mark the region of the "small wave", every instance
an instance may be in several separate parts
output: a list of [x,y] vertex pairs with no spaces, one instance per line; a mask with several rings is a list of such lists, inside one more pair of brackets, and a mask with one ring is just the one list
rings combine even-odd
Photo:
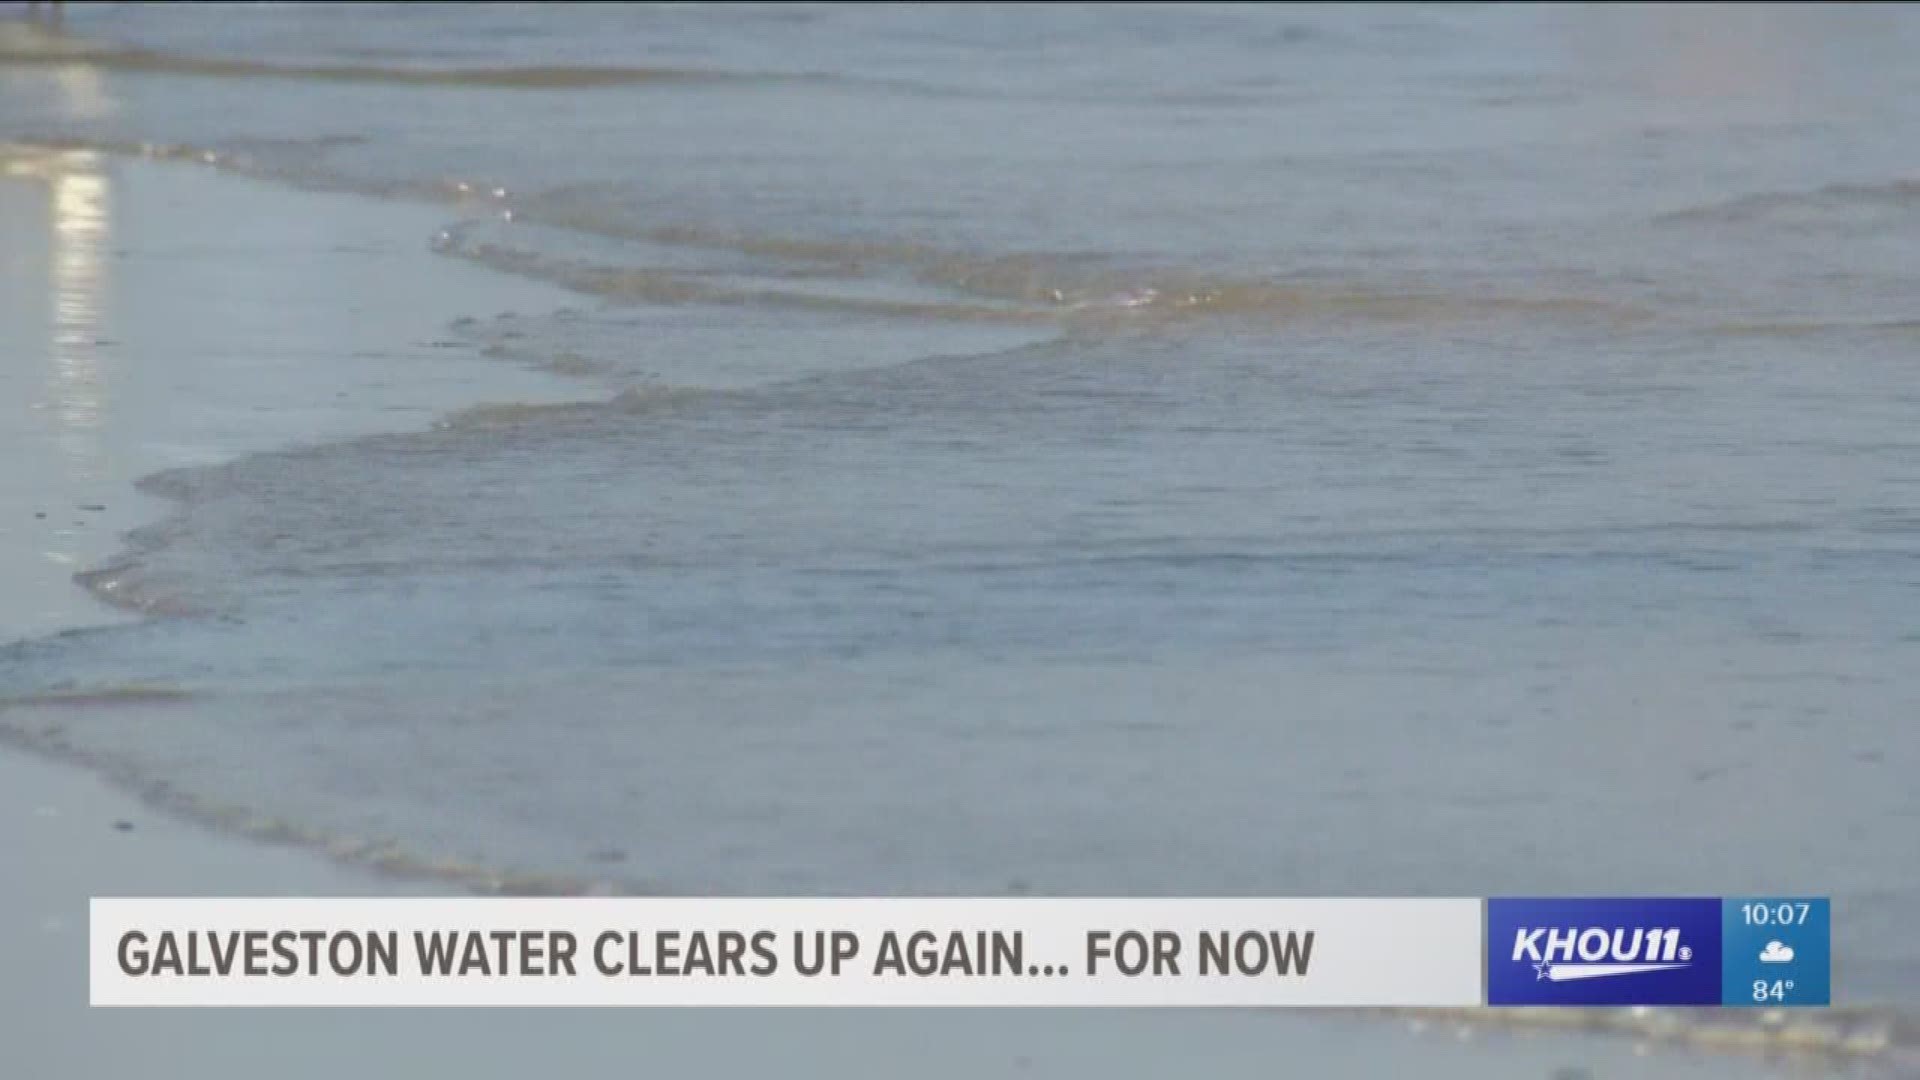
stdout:
[[[547,253],[521,244],[522,232],[476,234],[476,220],[444,230],[432,243],[440,253],[600,298],[636,303],[762,306],[907,318],[1083,328],[1177,325],[1205,319],[1293,320],[1326,317],[1385,322],[1431,323],[1503,317],[1590,317],[1616,322],[1641,321],[1651,316],[1644,308],[1603,297],[1462,290],[1428,282],[1349,283],[1336,280],[1257,280],[1187,269],[1118,267],[1115,257],[1077,252],[973,254],[907,240],[814,238],[745,233],[693,224],[638,225],[574,190],[525,196],[498,185],[467,178],[371,183],[332,173],[319,164],[329,150],[357,140],[339,136],[279,143],[263,139],[223,147],[62,139],[34,140],[29,146],[47,150],[84,150],[196,163],[300,187],[433,202],[487,212],[517,230],[530,226],[619,241],[769,260],[750,267],[627,265]],[[910,288],[874,288],[888,280]]]
[[196,165],[301,190],[339,193],[373,198],[430,203],[463,203],[470,197],[451,184],[425,181],[375,181],[355,177],[327,168],[327,156],[338,149],[364,144],[367,140],[359,135],[330,134],[307,138],[239,138],[214,146],[200,144],[91,138],[34,133],[0,144],[0,170],[33,170],[36,160],[58,164],[59,155],[96,154]]
[[1876,183],[1837,183],[1802,191],[1755,193],[1656,215],[1655,221],[1662,223],[1730,223],[1761,219],[1783,214],[1860,209],[1920,209],[1920,178],[1902,178]]
[[1407,288],[1352,286],[1335,281],[1257,281],[1174,270],[1138,272],[1081,269],[1073,260],[1043,255],[982,260],[939,258],[918,268],[922,277],[974,295],[1039,304],[1072,311],[1130,310],[1175,319],[1212,315],[1293,318],[1326,315],[1385,321],[1422,321],[1500,315],[1629,315],[1638,313],[1622,305],[1596,298],[1483,294]]
[[605,402],[539,403],[510,402],[480,405],[454,412],[435,423],[434,429],[455,431],[505,427],[576,417],[587,417],[608,411],[636,414],[701,398],[715,396],[717,392],[688,387],[649,386],[628,388]]
[[456,411],[435,422],[435,430],[463,430],[516,425],[559,416],[567,416],[583,412],[588,407],[579,403],[511,403],[484,404]]
[[138,615],[161,618],[192,618],[210,614],[207,610],[172,592],[158,587],[146,579],[136,562],[123,562],[78,573],[73,576],[73,581],[107,606]]
[[1842,333],[1887,334],[1899,335],[1920,334],[1920,319],[1907,320],[1851,321],[1817,320],[1801,321],[1743,322],[1724,323],[1712,328],[1712,332],[1732,336],[1778,337],[1790,338]]
[[641,65],[595,64],[456,65],[430,66],[382,61],[402,54],[387,50],[356,49],[344,55],[357,58],[335,62],[270,62],[202,54],[176,53],[97,41],[65,31],[26,24],[0,22],[0,66],[51,66],[81,65],[112,71],[233,79],[282,79],[418,86],[439,86],[536,90],[577,90],[665,83],[702,83],[847,86],[922,97],[999,100],[1020,98],[1019,94],[1001,88],[958,86],[905,78],[865,76],[830,71],[747,71]]
[[103,46],[50,38],[26,42],[0,38],[0,66],[56,66],[83,65],[111,71],[235,79],[260,78],[435,86],[457,86],[509,89],[584,89],[676,81],[756,81],[777,77],[659,67],[554,65],[463,67],[414,67],[365,63],[276,63]]
[[436,245],[441,252],[498,270],[552,283],[579,293],[623,302],[757,306],[858,313],[880,316],[983,322],[1028,323],[1051,319],[1050,313],[1020,307],[953,300],[890,298],[845,291],[784,287],[777,274],[756,277],[648,267],[618,267],[553,256],[494,242],[468,242],[451,230]]
[[[519,202],[511,222],[669,248],[705,250],[774,261],[755,274],[653,266],[619,266],[536,250],[511,233],[493,233],[482,239],[465,229],[449,230],[438,239],[439,250],[501,270],[537,278],[589,295],[639,302],[748,304],[954,320],[1082,326],[1172,324],[1210,318],[1295,320],[1316,317],[1408,322],[1431,322],[1504,316],[1593,317],[1621,320],[1645,318],[1641,309],[1597,297],[1458,292],[1435,287],[1374,287],[1330,281],[1259,281],[1174,269],[1132,269],[1116,266],[1113,258],[1080,253],[965,254],[909,241],[837,240],[746,234],[682,224],[641,228],[589,211],[574,197],[558,208],[536,197]],[[922,295],[874,296],[870,284],[888,279],[913,285]],[[833,273],[796,273],[793,263],[812,264]]]
[[1077,252],[1043,252],[994,255],[957,252],[906,240],[841,240],[752,234],[686,224],[640,227],[600,210],[574,190],[559,198],[526,200],[517,212],[517,219],[611,238],[824,264],[855,273],[890,267],[923,282],[969,297],[1055,313],[1135,312],[1158,316],[1335,314],[1394,320],[1513,314],[1645,317],[1641,309],[1599,297],[1458,292],[1444,288],[1347,286],[1336,281],[1262,281],[1184,269],[1136,269],[1116,267],[1109,256]]
[[[448,856],[427,856],[410,851],[392,839],[333,834],[185,791],[122,758],[87,750],[75,744],[57,723],[44,721],[46,710],[100,709],[183,704],[195,700],[194,693],[174,689],[131,686],[46,693],[0,701],[0,743],[78,766],[99,775],[161,813],[220,832],[268,843],[308,850],[337,863],[399,880],[429,881],[481,895],[522,896],[638,895],[641,891],[629,882],[614,882],[503,870]],[[39,722],[23,723],[24,718],[39,718]]]
[[182,703],[193,699],[193,692],[173,687],[137,685],[122,685],[87,689],[54,690],[0,699],[0,711],[12,708],[36,708],[81,709],[131,705],[143,705]]

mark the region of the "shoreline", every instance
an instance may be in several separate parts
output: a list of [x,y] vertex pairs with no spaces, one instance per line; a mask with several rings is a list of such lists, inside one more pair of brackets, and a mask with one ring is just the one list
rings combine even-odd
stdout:
[[[441,344],[453,319],[573,299],[556,289],[434,256],[426,242],[446,210],[283,188],[266,181],[127,157],[48,150],[47,180],[0,175],[0,233],[33,216],[18,209],[41,201],[54,223],[42,261],[51,308],[85,315],[84,326],[49,326],[43,342],[1,340],[20,355],[93,362],[84,379],[48,378],[46,414],[70,421],[36,432],[32,419],[0,418],[0,442],[48,462],[39,491],[0,490],[10,543],[0,568],[38,546],[67,559],[26,559],[2,584],[43,597],[34,621],[0,625],[0,643],[127,621],[71,579],[112,556],[122,532],[164,520],[165,504],[133,492],[133,482],[166,468],[431,424],[461,409],[504,402],[559,403],[580,400],[582,384]],[[0,983],[0,1004],[47,1045],[25,1047],[46,1074],[139,1067],[152,1043],[235,1044],[266,1061],[291,1044],[338,1046],[307,1059],[314,1075],[335,1075],[345,1062],[364,1061],[363,1035],[395,1055],[476,1075],[514,1075],[546,1064],[539,1048],[557,1038],[597,1043],[606,1060],[620,1060],[642,1029],[694,1069],[717,1041],[768,1071],[796,1053],[849,1070],[872,1066],[876,1049],[902,1067],[925,1068],[924,1046],[959,1041],[972,1046],[935,1064],[944,1076],[1052,1063],[1147,1076],[1200,1059],[1222,1072],[1262,1073],[1290,1056],[1318,1072],[1427,1068],[1431,1075],[1538,1077],[1570,1058],[1674,1076],[1750,1075],[1755,1063],[1743,1057],[1644,1056],[1621,1038],[1476,1041],[1480,1024],[1415,1032],[1367,1018],[1255,1014],[1137,1016],[919,1013],[877,1024],[859,1014],[764,1014],[762,1046],[740,1050],[737,1020],[727,1015],[610,1021],[594,1016],[520,1016],[509,1024],[444,1010],[432,1015],[298,1014],[242,1030],[217,1015],[100,1014],[84,1008],[84,899],[90,895],[426,893],[445,879],[409,880],[373,865],[348,866],[306,843],[264,844],[242,832],[212,829],[145,801],[97,769],[0,744],[0,813],[22,846],[3,861],[28,868],[26,887],[9,897],[1,946],[27,961]],[[238,289],[245,326],[183,317],[198,296],[230,302]],[[34,502],[94,514],[34,531]],[[237,223],[256,229],[228,249],[219,243]],[[219,1051],[193,1071],[218,1076],[223,1068]],[[533,1048],[502,1054],[511,1034]],[[312,371],[313,352],[336,365]],[[338,316],[358,303],[358,321]]]
[[[582,381],[485,355],[480,343],[449,339],[451,324],[501,310],[538,311],[564,306],[574,298],[550,286],[451,262],[431,252],[430,239],[447,220],[448,208],[290,189],[265,180],[142,155],[0,142],[0,234],[25,256],[8,268],[13,305],[0,311],[16,329],[0,341],[24,355],[41,354],[55,371],[40,384],[0,371],[0,390],[16,389],[27,408],[0,416],[0,448],[26,466],[0,481],[0,590],[29,602],[0,611],[0,650],[41,640],[170,617],[165,605],[115,596],[99,583],[129,551],[128,534],[164,525],[175,511],[170,500],[141,490],[146,479],[174,468],[216,465],[252,454],[430,427],[465,409],[566,405],[592,395]],[[234,219],[243,231],[265,229],[266,243],[280,280],[266,290],[284,296],[320,271],[352,313],[383,306],[372,330],[336,350],[349,360],[322,374],[293,371],[309,359],[299,347],[271,360],[277,330],[298,338],[314,336],[302,326],[263,326],[211,356],[171,333],[182,315],[218,339],[220,327],[193,318],[201,279],[172,280],[177,261],[206,264],[214,279],[245,272],[245,261],[204,252],[202,236]],[[280,827],[263,829],[192,810],[102,763],[83,759],[17,732],[0,733],[0,754],[48,785],[70,771],[104,783],[128,800],[119,813],[152,813],[245,847],[281,847],[368,882],[426,882],[488,893],[514,886],[474,867],[458,873],[381,861],[375,851],[329,849]],[[110,707],[115,700],[191,695],[172,686],[85,685],[51,697],[76,707]],[[118,366],[135,354],[174,369],[161,391]],[[27,299],[36,278],[43,278],[48,319]],[[388,265],[375,278],[355,281],[370,256]],[[116,395],[114,379],[124,377],[142,392]],[[183,214],[186,228],[164,224],[170,214]],[[311,235],[302,220],[330,226]]]
[[[0,645],[131,620],[125,609],[95,597],[74,578],[99,572],[127,551],[126,534],[165,522],[171,503],[139,489],[143,481],[168,469],[221,464],[252,454],[427,428],[460,410],[491,406],[568,404],[592,395],[576,380],[485,356],[479,344],[451,338],[450,324],[479,313],[560,308],[572,298],[554,287],[448,263],[428,248],[450,209],[285,188],[265,180],[127,153],[0,143],[0,233],[21,253],[10,269],[15,305],[1,309],[0,345],[46,364],[40,379],[0,372],[0,386],[25,406],[0,418],[0,443],[23,467],[0,483],[0,558],[40,555],[0,580],[15,596],[26,591],[45,607],[25,617],[15,608],[0,613]],[[26,300],[36,276],[43,279],[44,304]],[[248,309],[239,328],[221,321],[234,308]]]

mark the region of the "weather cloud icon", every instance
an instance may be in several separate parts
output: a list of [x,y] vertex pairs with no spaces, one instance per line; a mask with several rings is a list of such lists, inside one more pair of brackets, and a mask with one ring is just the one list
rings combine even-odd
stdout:
[[1759,955],[1759,960],[1764,963],[1779,964],[1793,961],[1795,954],[1793,949],[1779,941],[1770,941]]

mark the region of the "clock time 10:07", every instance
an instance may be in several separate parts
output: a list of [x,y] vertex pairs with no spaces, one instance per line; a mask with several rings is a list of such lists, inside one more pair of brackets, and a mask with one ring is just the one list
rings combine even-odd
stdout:
[[1768,925],[1791,926],[1804,924],[1808,917],[1811,905],[1806,902],[1782,902],[1773,904],[1759,903],[1746,903],[1741,906],[1746,925],[1759,926]]

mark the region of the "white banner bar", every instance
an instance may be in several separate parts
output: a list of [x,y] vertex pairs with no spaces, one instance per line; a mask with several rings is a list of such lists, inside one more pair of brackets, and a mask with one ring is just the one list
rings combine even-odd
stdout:
[[1483,917],[1479,899],[652,899],[648,898],[102,899],[90,902],[90,988],[94,1006],[979,1006],[1473,1007],[1482,1003]]

